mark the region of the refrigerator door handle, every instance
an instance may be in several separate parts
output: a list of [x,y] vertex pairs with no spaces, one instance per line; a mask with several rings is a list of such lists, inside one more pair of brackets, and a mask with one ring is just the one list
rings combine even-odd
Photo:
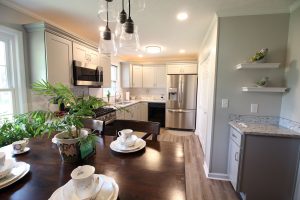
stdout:
[[172,109],[168,109],[169,112],[180,113],[187,113],[194,112],[194,110],[181,110],[183,109],[176,110]]

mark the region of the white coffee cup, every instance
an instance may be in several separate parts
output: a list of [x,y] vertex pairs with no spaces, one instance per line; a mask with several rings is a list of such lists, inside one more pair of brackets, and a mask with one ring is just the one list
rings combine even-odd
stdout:
[[82,199],[88,198],[90,194],[89,194],[94,183],[94,177],[95,169],[93,166],[87,165],[83,165],[85,166],[80,166],[76,168],[72,171],[71,175],[75,189],[76,192],[78,196]]
[[29,143],[29,139],[27,138],[22,139],[24,140],[17,141],[12,143],[13,149],[14,151],[19,152],[23,152],[25,148],[28,144]]
[[126,141],[128,138],[132,136],[133,132],[133,130],[129,129],[124,129],[118,132],[118,137],[119,135],[122,141]]
[[4,165],[6,156],[4,152],[0,152],[0,166],[3,166]]

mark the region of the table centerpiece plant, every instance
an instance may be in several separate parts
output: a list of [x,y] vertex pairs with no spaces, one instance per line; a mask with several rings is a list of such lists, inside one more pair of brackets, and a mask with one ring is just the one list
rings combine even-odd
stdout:
[[66,86],[62,84],[51,84],[46,81],[40,81],[33,84],[32,90],[38,95],[46,96],[51,104],[55,100],[59,105],[63,104],[68,107],[68,112],[55,112],[48,110],[39,110],[15,116],[13,120],[4,122],[0,129],[0,145],[5,145],[17,140],[23,139],[25,137],[34,137],[48,135],[49,138],[53,133],[57,133],[54,137],[54,141],[58,147],[63,160],[69,162],[74,162],[81,159],[80,151],[83,146],[90,145],[95,146],[96,138],[95,134],[89,134],[88,130],[83,128],[83,119],[90,118],[95,114],[93,110],[107,105],[103,100],[92,96],[77,96]]

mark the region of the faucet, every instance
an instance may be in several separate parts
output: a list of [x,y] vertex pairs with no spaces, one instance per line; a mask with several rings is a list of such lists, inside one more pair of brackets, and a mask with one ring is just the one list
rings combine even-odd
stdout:
[[120,92],[118,96],[118,92],[116,90],[115,92],[115,104],[121,101],[121,98],[122,96]]

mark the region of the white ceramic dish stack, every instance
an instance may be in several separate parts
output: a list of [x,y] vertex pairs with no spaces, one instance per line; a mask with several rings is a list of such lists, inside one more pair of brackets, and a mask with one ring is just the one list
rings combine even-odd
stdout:
[[[14,183],[24,177],[30,170],[30,165],[24,162],[13,162],[13,166],[11,170],[10,170],[8,174],[0,179],[0,189],[4,188]],[[9,160],[8,158],[7,160]]]
[[[92,194],[91,197],[90,197],[83,200],[115,200],[118,198],[119,188],[117,184],[113,178],[104,175],[94,174],[95,181],[99,180],[94,188],[94,191],[96,191],[96,194]],[[50,200],[82,200],[76,194],[73,182],[72,181],[74,180],[70,180],[63,186],[57,189],[52,195],[49,199]]]
[[145,148],[146,144],[146,143],[143,139],[139,138],[137,138],[135,142],[132,146],[125,146],[120,143],[118,139],[114,141],[110,144],[110,147],[113,151],[121,153],[131,153],[139,151],[144,148]]

